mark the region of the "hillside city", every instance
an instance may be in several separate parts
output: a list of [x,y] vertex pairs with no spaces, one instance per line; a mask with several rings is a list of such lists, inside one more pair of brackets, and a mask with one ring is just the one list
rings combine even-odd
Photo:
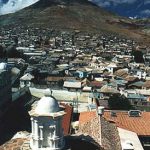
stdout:
[[150,18],[150,4],[149,0],[123,0],[125,1],[117,0],[46,0],[0,0],[0,150],[150,150]]
[[79,30],[69,31],[65,31],[46,28],[34,28],[22,26],[16,27],[3,27],[0,31],[0,53],[1,57],[0,70],[0,84],[1,90],[0,95],[1,99],[0,106],[0,113],[1,117],[0,122],[0,150],[26,150],[30,149],[35,150],[54,149],[80,149],[95,150],[99,149],[112,150],[148,150],[150,147],[150,88],[150,47],[141,45],[137,42],[129,38],[118,35],[109,34],[89,33]]

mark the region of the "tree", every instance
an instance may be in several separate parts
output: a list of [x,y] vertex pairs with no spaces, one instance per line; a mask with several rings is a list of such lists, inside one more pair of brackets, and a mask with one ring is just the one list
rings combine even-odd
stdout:
[[109,108],[113,110],[128,110],[132,109],[132,107],[128,99],[125,97],[118,94],[113,94],[115,95],[110,96],[109,101],[108,99]]
[[0,47],[0,58],[5,58],[6,56],[6,52],[3,46],[1,44]]
[[142,51],[136,50],[135,49],[132,53],[132,54],[134,57],[134,61],[137,63],[144,63],[144,60]]
[[7,48],[7,52],[6,53],[8,58],[20,58],[21,56],[21,52],[17,51],[16,47],[13,45],[12,45]]

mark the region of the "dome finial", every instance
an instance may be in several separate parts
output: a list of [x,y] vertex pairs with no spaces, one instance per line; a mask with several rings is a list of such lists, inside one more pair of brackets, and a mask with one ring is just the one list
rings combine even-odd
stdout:
[[36,113],[40,115],[48,115],[52,113],[55,113],[60,111],[59,105],[57,101],[54,97],[47,94],[45,95],[47,96],[42,97],[39,101],[35,110]]

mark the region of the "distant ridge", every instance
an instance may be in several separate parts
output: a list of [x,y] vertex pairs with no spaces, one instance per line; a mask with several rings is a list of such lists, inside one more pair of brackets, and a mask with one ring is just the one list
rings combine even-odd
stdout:
[[86,4],[98,6],[96,5],[95,4],[90,2],[87,0],[40,0],[33,5],[30,7],[37,7],[35,8],[40,7],[46,7],[54,5],[59,5],[57,4],[62,5],[71,5],[77,3],[82,4]]

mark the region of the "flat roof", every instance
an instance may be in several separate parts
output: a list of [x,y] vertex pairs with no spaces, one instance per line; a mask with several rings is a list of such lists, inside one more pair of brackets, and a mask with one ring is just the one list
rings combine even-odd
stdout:
[[118,128],[118,130],[121,142],[122,149],[127,149],[128,145],[130,146],[131,145],[126,143],[131,143],[134,149],[135,150],[144,150],[138,137],[136,133],[131,131],[126,130],[121,128]]

